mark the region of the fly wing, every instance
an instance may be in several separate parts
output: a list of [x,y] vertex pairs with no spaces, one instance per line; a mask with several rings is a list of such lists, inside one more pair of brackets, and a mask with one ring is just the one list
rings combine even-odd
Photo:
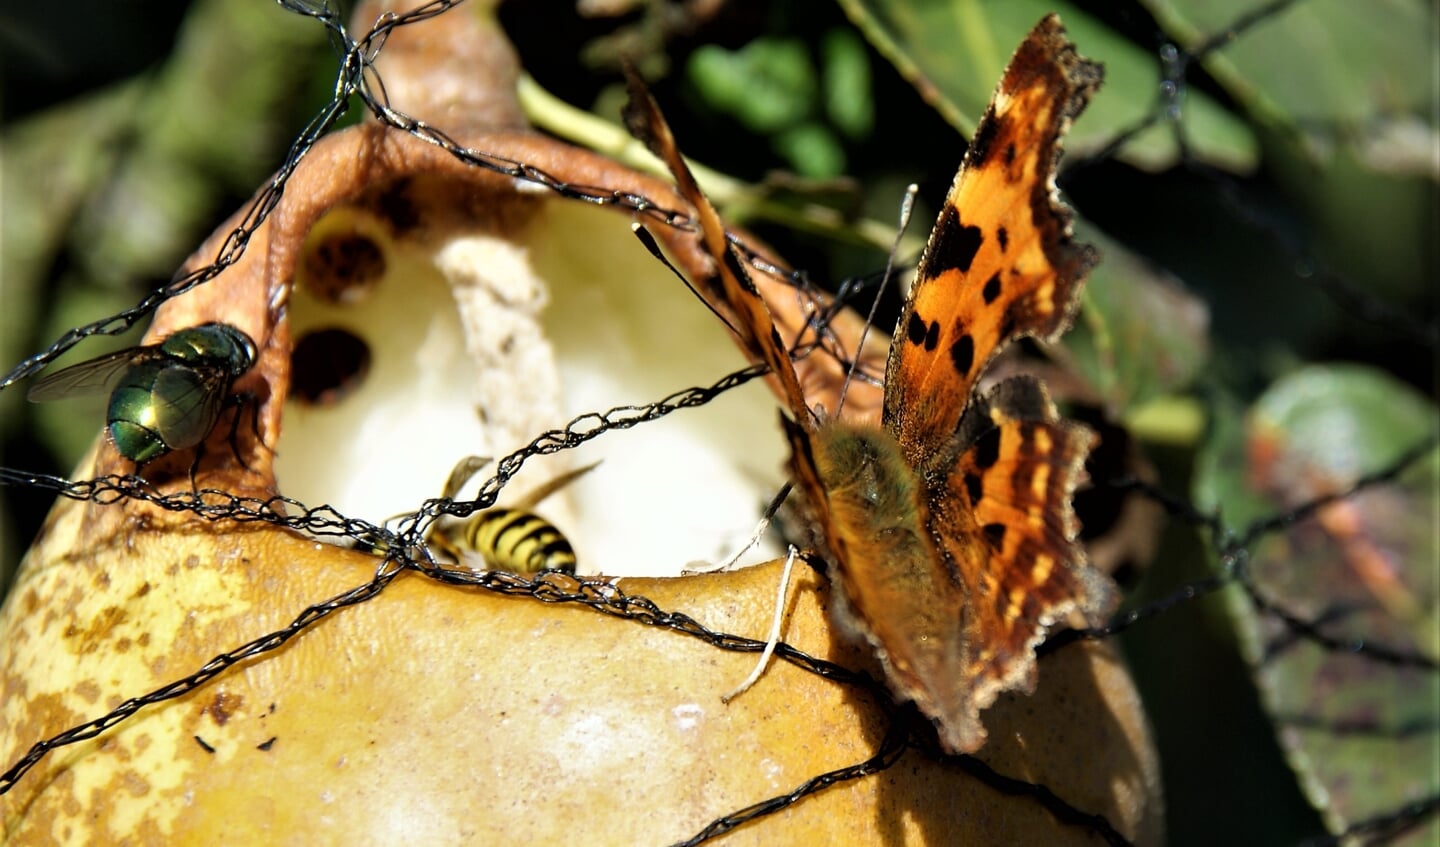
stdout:
[[224,388],[224,376],[216,370],[177,366],[166,368],[158,374],[152,388],[152,401],[154,405],[155,428],[170,449],[185,449],[204,441],[209,435],[227,398]]
[[515,504],[511,507],[518,510],[526,510],[533,509],[553,494],[569,485],[598,466],[598,461],[582,467],[570,470],[557,476],[536,488]]
[[128,348],[65,368],[46,375],[33,384],[27,392],[27,399],[32,402],[46,402],[107,392],[114,387],[124,372],[143,352],[141,348]]

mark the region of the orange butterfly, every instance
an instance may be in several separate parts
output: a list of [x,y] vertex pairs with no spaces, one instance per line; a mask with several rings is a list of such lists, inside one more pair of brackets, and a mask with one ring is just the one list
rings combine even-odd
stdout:
[[713,278],[699,281],[702,294],[731,318],[750,352],[769,366],[795,420],[781,416],[793,450],[792,471],[823,531],[838,592],[836,617],[875,647],[892,690],[936,721],[942,745],[950,752],[974,752],[986,739],[978,714],[1006,690],[1032,691],[1036,680],[1035,647],[1057,623],[1102,620],[1112,607],[1113,585],[1085,562],[1070,499],[1093,436],[1086,428],[1060,420],[1042,384],[1030,378],[1010,378],[983,395],[975,387],[988,364],[1005,344],[1024,335],[1054,340],[1071,324],[1083,278],[1098,258],[1092,248],[1072,241],[1068,212],[1059,202],[1053,180],[1061,137],[1101,81],[1102,68],[1078,55],[1053,14],[1040,22],[1019,47],[977,129],[928,243],[893,339],[886,372],[882,427],[820,418],[806,404],[791,359],[741,260],[726,242],[722,224],[690,174],[658,109],[639,83],[633,85],[626,122],[669,164],[681,192],[696,208],[702,239],[716,266]]

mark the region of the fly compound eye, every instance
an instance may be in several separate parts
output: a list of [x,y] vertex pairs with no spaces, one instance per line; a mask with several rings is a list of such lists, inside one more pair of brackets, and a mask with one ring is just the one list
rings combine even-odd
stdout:
[[223,324],[214,325],[231,338],[232,343],[224,358],[229,362],[232,373],[237,378],[248,370],[255,364],[257,357],[256,345],[247,334],[234,327]]

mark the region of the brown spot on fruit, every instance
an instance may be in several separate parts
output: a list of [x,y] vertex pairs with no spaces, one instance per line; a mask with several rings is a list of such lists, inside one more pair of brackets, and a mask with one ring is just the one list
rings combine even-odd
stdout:
[[244,698],[238,695],[233,695],[222,690],[216,693],[210,702],[202,710],[202,714],[209,714],[217,725],[224,726],[235,713],[243,706]]
[[292,365],[292,396],[301,404],[324,407],[336,405],[363,385],[371,365],[371,352],[368,344],[357,335],[344,328],[333,327],[308,332],[297,341],[291,355]]
[[63,637],[76,640],[73,648],[76,653],[82,655],[96,651],[103,645],[114,628],[125,621],[127,617],[125,610],[118,606],[109,606],[101,610],[84,625],[72,622],[63,632]]
[[337,232],[318,240],[308,251],[303,260],[301,278],[306,289],[318,299],[331,303],[343,305],[354,304],[369,294],[383,277],[386,270],[385,256],[379,245],[369,236],[355,232]]
[[72,687],[72,691],[88,703],[92,704],[97,703],[102,693],[99,686],[92,680],[83,680],[78,682]]

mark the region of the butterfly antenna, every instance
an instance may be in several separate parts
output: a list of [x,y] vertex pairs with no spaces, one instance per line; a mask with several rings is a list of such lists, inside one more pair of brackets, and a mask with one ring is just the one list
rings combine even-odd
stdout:
[[909,225],[919,187],[913,183],[907,186],[900,209],[899,224],[892,247],[888,254],[886,267],[865,321],[857,344],[854,363],[847,371],[834,415],[839,418],[851,382],[857,369],[868,333],[873,325],[880,301],[893,275],[894,267],[902,239]]
[[723,703],[727,704],[754,685],[763,674],[769,663],[779,642],[786,603],[786,598],[795,560],[798,552],[795,546],[791,544],[782,572],[776,599],[775,610],[770,631],[760,658],[750,675],[735,689],[720,698]]
[[718,311],[694,286],[689,279],[672,264],[663,253],[652,233],[638,222],[633,222],[631,228],[633,233],[653,256],[676,276],[695,297],[736,336],[743,337],[723,314]]

